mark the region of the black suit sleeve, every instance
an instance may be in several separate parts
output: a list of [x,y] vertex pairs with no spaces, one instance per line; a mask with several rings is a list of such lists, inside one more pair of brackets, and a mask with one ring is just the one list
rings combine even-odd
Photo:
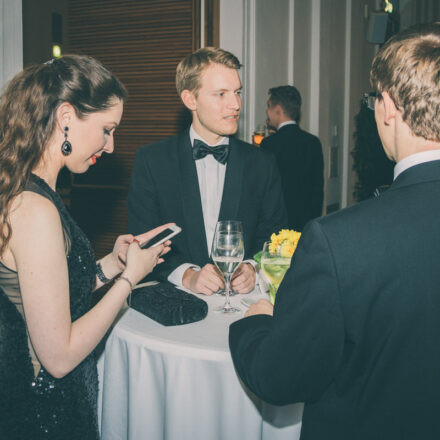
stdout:
[[255,248],[253,254],[262,249],[264,242],[269,240],[272,233],[277,233],[282,229],[287,227],[287,214],[282,190],[281,179],[275,158],[271,153],[264,152],[265,158],[263,169],[268,173],[261,172],[261,177],[266,176],[266,181],[264,193],[261,203],[261,210],[259,215],[255,238]]
[[275,162],[277,161],[277,157],[276,144],[274,141],[274,136],[276,135],[271,135],[265,138],[264,138],[260,145],[260,149],[271,155],[275,158]]
[[[129,189],[127,200],[128,218],[128,231],[134,235],[143,233],[163,224],[176,221],[176,219],[163,218],[160,214],[161,210],[159,201],[160,193],[153,178],[150,166],[147,148],[142,147],[136,153]],[[165,262],[156,266],[150,278],[158,280],[166,280],[169,274],[180,265],[187,262],[172,243],[171,251],[164,256]],[[177,236],[173,239],[173,243],[180,243],[181,237]]]
[[147,157],[147,152],[145,148],[141,148],[136,153],[129,189],[127,200],[128,218],[128,228],[129,232],[135,235],[140,234],[162,224],[161,218],[158,216],[159,210],[159,204],[157,198],[157,193],[154,189],[154,184],[148,162]]
[[334,378],[341,359],[344,341],[344,326],[339,297],[339,290],[337,276],[328,243],[318,223],[311,222],[304,233],[294,257],[291,268],[287,273],[278,291],[273,317],[266,315],[259,315],[246,318],[233,323],[230,328],[229,340],[232,358],[236,369],[243,382],[257,395],[268,402],[281,405],[297,402],[313,402],[324,392]]
[[268,140],[269,138],[267,137],[263,139],[260,145],[260,147],[262,150],[269,151],[269,144]]
[[309,208],[310,218],[320,217],[322,215],[323,201],[323,192],[324,184],[323,180],[324,176],[324,166],[322,146],[318,138],[314,138],[314,143],[310,146],[313,150],[311,172],[310,180],[313,184],[311,190],[309,202]]

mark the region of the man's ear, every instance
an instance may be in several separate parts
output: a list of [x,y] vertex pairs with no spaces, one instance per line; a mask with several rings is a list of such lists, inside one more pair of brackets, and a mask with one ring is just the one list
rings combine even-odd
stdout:
[[395,118],[397,114],[398,110],[398,109],[393,100],[387,92],[381,92],[384,108],[384,123],[388,125],[390,124],[391,120]]
[[281,105],[280,104],[276,104],[274,107],[274,109],[275,113],[279,116],[284,116],[284,111]]
[[183,103],[189,110],[194,111],[195,111],[197,106],[196,103],[196,98],[194,93],[189,90],[186,89],[182,91],[181,95],[181,99]]

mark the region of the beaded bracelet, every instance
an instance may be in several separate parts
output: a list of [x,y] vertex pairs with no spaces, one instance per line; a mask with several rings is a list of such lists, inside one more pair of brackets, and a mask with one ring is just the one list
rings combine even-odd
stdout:
[[96,274],[99,280],[104,284],[108,283],[112,280],[108,278],[107,278],[104,273],[102,269],[101,263],[99,262],[100,261],[96,262]]

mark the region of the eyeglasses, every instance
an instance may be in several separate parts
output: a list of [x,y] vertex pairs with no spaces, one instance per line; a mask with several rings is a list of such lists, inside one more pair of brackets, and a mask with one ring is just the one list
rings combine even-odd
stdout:
[[369,109],[373,111],[375,110],[375,107],[376,99],[381,99],[382,97],[380,93],[374,92],[370,92],[372,93],[364,93],[363,100],[363,102],[368,108]]

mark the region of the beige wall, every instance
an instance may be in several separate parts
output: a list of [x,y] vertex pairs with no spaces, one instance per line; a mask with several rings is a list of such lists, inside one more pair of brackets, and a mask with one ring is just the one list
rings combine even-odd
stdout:
[[255,125],[260,124],[265,124],[266,118],[265,112],[268,95],[268,89],[275,86],[284,85],[289,84],[289,59],[287,55],[289,48],[289,14],[285,14],[289,9],[289,0],[280,0],[269,2],[266,0],[256,0],[256,24],[255,57],[256,66],[255,73],[255,88],[257,92],[255,102]]
[[297,0],[294,4],[294,17],[293,68],[293,82],[300,92],[303,98],[301,122],[301,126],[307,130],[310,126],[310,98],[311,78],[310,74],[311,54],[311,19],[312,13],[311,6],[311,2],[307,0]]
[[[321,3],[320,64],[319,93],[319,137],[323,146],[325,168],[324,172],[325,192],[325,206],[339,207],[340,203],[342,168],[342,153],[344,102],[345,82],[351,79],[345,77],[345,39],[346,25],[345,2],[338,0],[326,0]],[[331,147],[335,148],[332,158],[336,163],[332,165],[338,174],[331,178],[329,172],[331,164]]]
[[0,89],[3,89],[4,85],[18,72],[22,69],[23,64],[22,41],[22,5],[21,0],[0,0]]

